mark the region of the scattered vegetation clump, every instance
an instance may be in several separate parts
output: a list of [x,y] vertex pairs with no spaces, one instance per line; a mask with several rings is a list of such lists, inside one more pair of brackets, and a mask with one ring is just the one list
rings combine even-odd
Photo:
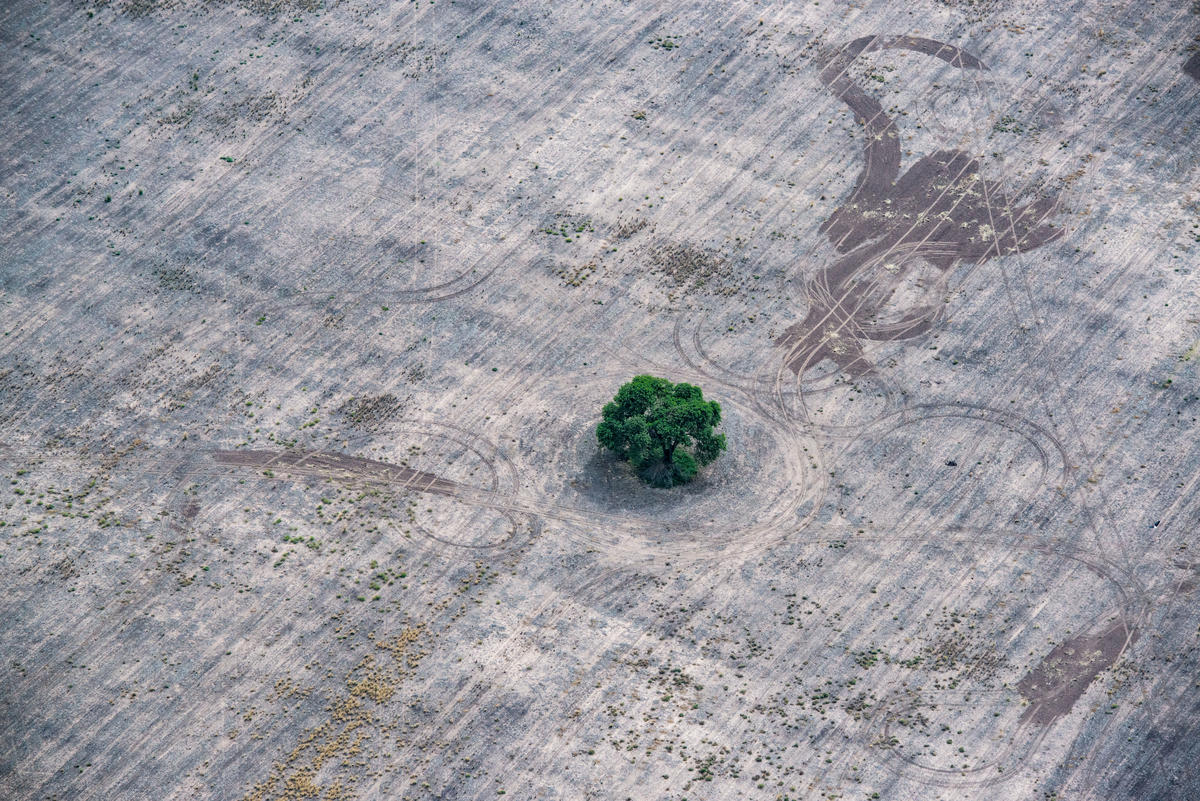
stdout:
[[954,689],[963,680],[986,682],[992,681],[1008,661],[989,638],[976,626],[978,613],[966,614],[951,610],[933,624],[943,633],[922,649],[920,663],[926,668],[942,675],[938,684],[945,684]]
[[540,229],[542,233],[554,236],[560,236],[567,242],[572,242],[582,234],[594,232],[594,226],[590,218],[584,217],[574,217],[567,215],[557,215],[554,221]]
[[561,279],[564,285],[570,287],[579,287],[596,271],[597,265],[595,261],[590,261],[582,265],[572,267],[565,265],[560,265],[553,269],[554,275]]
[[358,398],[350,398],[339,407],[338,411],[352,427],[367,431],[375,431],[382,425],[393,418],[403,407],[405,403],[392,394],[388,393],[383,395]]
[[653,271],[679,287],[699,288],[714,279],[726,277],[730,271],[726,260],[717,254],[681,243],[670,242],[651,247],[647,253],[649,265]]
[[622,240],[628,239],[643,230],[648,226],[648,220],[639,217],[631,220],[619,220],[613,231],[613,235],[615,239]]
[[181,267],[173,267],[161,266],[153,270],[153,274],[158,281],[160,287],[167,290],[180,291],[199,292],[199,285],[195,275]]
[[1010,115],[1005,115],[993,125],[993,131],[998,132],[1020,134],[1026,132],[1020,121]]
[[881,658],[886,662],[890,661],[887,654],[882,652],[878,647],[872,647],[854,653],[854,660],[859,667],[863,669],[869,669],[879,662]]

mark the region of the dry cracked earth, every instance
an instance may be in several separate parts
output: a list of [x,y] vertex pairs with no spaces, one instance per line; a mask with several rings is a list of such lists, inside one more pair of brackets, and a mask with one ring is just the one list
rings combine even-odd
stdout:
[[[642,3],[317,0],[8,0],[0,11],[0,789],[3,799],[408,799],[1193,801],[1200,797],[1200,540],[1197,536],[1200,392],[1200,6],[1190,2],[987,0]],[[696,383],[723,405],[730,451],[685,489],[651,490],[596,447],[598,409],[630,375],[647,372]]]

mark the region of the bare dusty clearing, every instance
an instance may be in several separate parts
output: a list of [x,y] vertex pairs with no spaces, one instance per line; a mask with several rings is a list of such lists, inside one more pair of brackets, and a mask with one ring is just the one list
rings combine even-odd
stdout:
[[[1188,2],[1120,5],[989,2],[543,4],[82,0],[0,8],[0,466],[0,796],[16,799],[890,799],[1196,799],[1198,508],[1200,161],[1200,18]],[[667,492],[646,487],[596,446],[600,406],[640,372],[696,383],[720,405],[730,449],[689,485]]]

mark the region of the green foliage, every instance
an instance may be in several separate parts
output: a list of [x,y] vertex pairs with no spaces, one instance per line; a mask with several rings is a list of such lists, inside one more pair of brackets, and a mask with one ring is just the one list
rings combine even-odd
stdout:
[[727,448],[725,436],[712,430],[722,421],[719,403],[704,400],[700,388],[686,383],[674,384],[668,380],[641,374],[622,386],[613,400],[602,408],[603,421],[597,427],[597,439],[602,446],[611,450],[621,459],[630,461],[642,479],[657,487],[668,487],[689,482],[697,475],[699,468],[711,462]]

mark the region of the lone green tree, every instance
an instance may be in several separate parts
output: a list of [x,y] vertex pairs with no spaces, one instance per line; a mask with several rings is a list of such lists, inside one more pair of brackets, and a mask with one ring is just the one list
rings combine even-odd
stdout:
[[695,477],[700,467],[713,461],[726,447],[725,435],[712,430],[722,421],[718,402],[704,401],[701,388],[685,383],[674,384],[666,379],[640,374],[619,388],[614,399],[602,408],[603,419],[596,431],[599,443],[616,454],[618,458],[629,461],[643,480],[657,487],[668,487],[689,482]]

